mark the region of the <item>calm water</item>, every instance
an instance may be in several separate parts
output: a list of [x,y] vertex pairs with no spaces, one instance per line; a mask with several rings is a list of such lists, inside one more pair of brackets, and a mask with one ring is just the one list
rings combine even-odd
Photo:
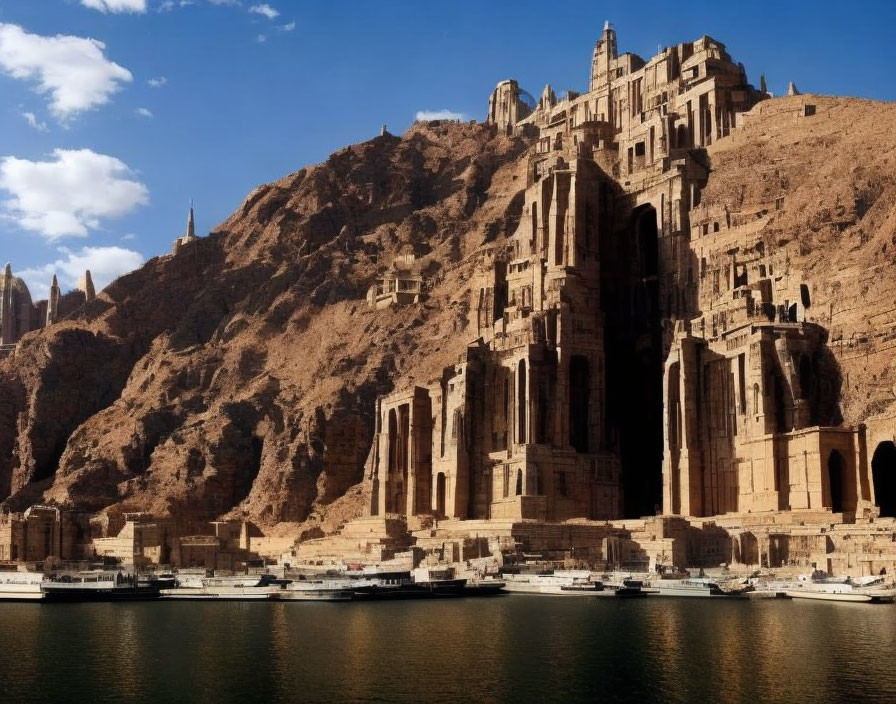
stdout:
[[274,603],[0,604],[0,702],[332,702],[545,702],[549,701],[722,702],[896,702],[896,606],[768,601],[757,602],[650,598],[638,601],[513,595],[488,599],[385,603]]

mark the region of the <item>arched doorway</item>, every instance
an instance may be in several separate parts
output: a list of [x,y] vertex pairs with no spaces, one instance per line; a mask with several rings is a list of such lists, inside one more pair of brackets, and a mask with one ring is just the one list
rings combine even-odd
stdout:
[[891,441],[885,441],[878,444],[871,461],[872,477],[876,505],[880,508],[880,517],[896,517],[896,444]]
[[436,511],[439,516],[445,516],[446,494],[446,478],[444,472],[439,472],[437,475],[436,488]]
[[845,462],[843,457],[840,452],[836,450],[832,450],[828,459],[828,480],[830,496],[830,507],[833,513],[841,513],[844,509],[844,488]]
[[575,355],[570,359],[569,378],[569,443],[578,453],[587,453],[589,449],[590,379],[589,361],[584,356]]

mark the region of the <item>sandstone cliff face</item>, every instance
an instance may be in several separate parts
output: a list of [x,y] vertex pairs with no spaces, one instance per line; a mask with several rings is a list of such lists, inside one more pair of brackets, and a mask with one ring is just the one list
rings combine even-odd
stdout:
[[[455,360],[474,334],[469,331],[467,281],[481,263],[476,251],[485,240],[500,238],[515,227],[514,196],[525,182],[524,143],[480,125],[433,124],[411,128],[402,138],[387,135],[337,152],[328,161],[254,190],[239,210],[211,235],[185,247],[176,257],[160,257],[109,286],[92,304],[67,321],[25,338],[17,355],[0,363],[0,496],[10,508],[48,500],[80,511],[147,510],[189,522],[243,514],[263,525],[305,520],[341,497],[360,480],[372,433],[373,406],[377,395],[390,391],[397,376],[412,369],[421,375]],[[434,289],[428,303],[373,313],[363,299],[376,274],[399,252],[414,252]],[[336,515],[357,513],[361,503],[357,489],[336,505]]]
[[[190,522],[243,514],[263,525],[307,521],[331,528],[362,509],[358,484],[371,439],[375,398],[394,387],[431,379],[477,336],[470,312],[472,280],[516,228],[526,179],[526,144],[480,125],[414,126],[401,138],[386,136],[337,152],[326,162],[256,189],[216,232],[185,247],[177,257],[160,257],[117,281],[69,320],[24,338],[16,357],[0,361],[0,499],[12,508],[47,500],[85,511],[146,510]],[[804,96],[763,102],[743,129],[707,150],[711,172],[701,206],[756,212],[755,240],[741,245],[775,250],[806,278],[812,300],[806,316],[827,328],[841,400],[834,412],[851,424],[896,409],[896,313],[893,257],[896,246],[896,138],[887,127],[896,123],[896,106],[865,101]],[[363,300],[367,287],[397,253],[413,251],[432,286],[427,303],[372,312]],[[807,101],[817,108],[811,118],[797,115]]]
[[896,410],[896,266],[896,138],[891,127],[896,123],[896,104],[816,96],[799,96],[766,101],[754,108],[745,128],[707,150],[712,171],[700,206],[753,212],[757,226],[753,237],[737,244],[744,250],[760,247],[803,275],[810,301],[805,318],[820,325],[827,331],[827,344],[832,354],[825,381],[839,392],[839,407],[831,409],[826,420],[854,425]]

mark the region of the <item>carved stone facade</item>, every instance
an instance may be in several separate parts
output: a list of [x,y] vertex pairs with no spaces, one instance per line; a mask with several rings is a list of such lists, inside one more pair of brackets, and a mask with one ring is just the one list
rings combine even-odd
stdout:
[[588,93],[557,97],[549,85],[532,105],[515,80],[499,83],[489,102],[489,121],[503,131],[527,134],[534,138],[522,217],[507,252],[496,252],[489,275],[476,285],[474,307],[480,338],[469,346],[465,357],[432,382],[381,399],[368,475],[373,488],[370,514],[467,518],[564,520],[573,518],[610,519],[660,512],[695,516],[797,509],[855,512],[872,501],[864,441],[859,431],[839,426],[835,377],[824,330],[804,318],[812,296],[798,273],[757,246],[745,247],[756,219],[747,213],[711,212],[700,206],[700,195],[709,175],[704,148],[731,133],[755,104],[768,96],[749,85],[743,67],[731,61],[723,45],[708,36],[664,50],[647,62],[633,54],[618,54],[615,33],[608,23],[594,49]]
[[403,305],[423,302],[426,296],[424,281],[413,254],[407,254],[396,257],[387,271],[368,289],[367,298],[368,305],[372,308],[379,309],[386,308],[393,305]]

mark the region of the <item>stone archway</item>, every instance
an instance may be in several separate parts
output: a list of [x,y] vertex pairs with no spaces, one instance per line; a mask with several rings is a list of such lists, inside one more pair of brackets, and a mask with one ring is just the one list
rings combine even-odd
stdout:
[[874,452],[871,463],[873,485],[876,504],[879,508],[881,517],[896,517],[896,444],[892,441],[885,441],[878,444]]

